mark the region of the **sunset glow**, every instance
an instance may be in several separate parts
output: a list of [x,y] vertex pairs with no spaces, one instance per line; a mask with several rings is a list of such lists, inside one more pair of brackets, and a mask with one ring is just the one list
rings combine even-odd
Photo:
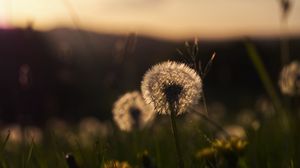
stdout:
[[[123,33],[134,32],[141,34],[165,38],[172,38],[174,39],[195,36],[200,36],[214,38],[230,37],[235,36],[253,35],[257,36],[262,35],[267,36],[274,35],[278,35],[280,30],[280,7],[277,0],[267,0],[263,1],[257,0],[248,1],[236,0],[227,1],[217,0],[212,1],[206,0],[197,1],[195,0],[182,1],[178,0],[170,1],[172,0],[88,0],[84,1],[78,0],[20,0],[16,1],[12,0],[0,0],[0,24],[4,25],[8,20],[13,26],[24,27],[30,22],[34,22],[34,28],[41,30],[48,30],[57,27],[73,27],[78,26],[81,28],[97,32],[118,33]],[[289,32],[292,34],[300,33],[300,3],[294,0],[289,19]]]

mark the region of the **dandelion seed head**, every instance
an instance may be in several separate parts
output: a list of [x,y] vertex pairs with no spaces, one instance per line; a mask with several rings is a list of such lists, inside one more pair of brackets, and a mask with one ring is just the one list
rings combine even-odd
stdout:
[[141,86],[143,97],[147,103],[151,105],[155,110],[157,112],[163,114],[170,114],[170,108],[172,104],[175,106],[178,115],[182,114],[192,107],[197,104],[199,99],[201,95],[202,87],[201,79],[197,72],[186,65],[182,63],[178,63],[173,61],[167,61],[154,66],[145,73]]
[[116,101],[113,107],[113,114],[114,120],[120,129],[126,131],[130,131],[135,127],[139,128],[143,128],[147,125],[153,120],[155,115],[154,110],[152,107],[145,103],[144,98],[143,100],[142,95],[137,91],[133,91],[135,92],[130,92],[125,94]]
[[279,85],[282,92],[284,94],[292,96],[295,95],[299,95],[300,93],[300,63],[296,61],[293,62],[283,68],[280,74]]

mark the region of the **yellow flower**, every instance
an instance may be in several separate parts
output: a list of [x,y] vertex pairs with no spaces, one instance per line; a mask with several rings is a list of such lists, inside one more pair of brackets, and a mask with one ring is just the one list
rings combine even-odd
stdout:
[[202,149],[196,153],[196,158],[213,158],[216,154],[217,150],[216,152],[216,149],[209,147]]
[[212,142],[212,148],[215,148],[217,151],[222,152],[228,152],[232,151],[237,152],[242,152],[244,150],[248,143],[246,140],[236,137],[231,137],[228,139],[217,139]]
[[129,163],[125,161],[121,162],[120,162],[116,160],[111,160],[113,161],[109,161],[104,164],[104,168],[130,168],[132,167],[128,164]]

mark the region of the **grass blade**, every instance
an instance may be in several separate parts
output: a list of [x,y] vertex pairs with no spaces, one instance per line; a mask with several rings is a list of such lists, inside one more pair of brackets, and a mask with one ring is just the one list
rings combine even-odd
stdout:
[[281,101],[278,94],[277,93],[274,86],[266,69],[262,61],[260,56],[257,51],[255,47],[251,42],[247,41],[246,43],[245,41],[245,45],[248,55],[252,62],[264,86],[274,105],[277,111],[283,113],[284,111]]

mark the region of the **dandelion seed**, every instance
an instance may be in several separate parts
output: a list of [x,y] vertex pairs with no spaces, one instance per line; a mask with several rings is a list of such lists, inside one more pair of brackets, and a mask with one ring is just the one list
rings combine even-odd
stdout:
[[141,95],[139,91],[133,91],[135,92],[131,92],[127,93],[117,100],[114,105],[113,110],[113,116],[115,121],[120,129],[126,131],[130,131],[134,128],[143,128],[146,126],[154,119],[155,115],[154,110],[151,106],[147,105]]
[[281,90],[283,94],[290,95],[290,96],[300,94],[300,63],[296,61],[293,62],[283,68],[280,75],[279,84]]
[[202,87],[201,79],[199,75],[195,71],[184,64],[171,61],[167,61],[156,65],[146,72],[143,79],[141,86],[142,93],[145,100],[150,105],[154,108],[156,112],[163,114],[170,114],[173,104],[176,109],[177,115],[183,114],[190,108],[197,104],[199,99],[201,95]]

